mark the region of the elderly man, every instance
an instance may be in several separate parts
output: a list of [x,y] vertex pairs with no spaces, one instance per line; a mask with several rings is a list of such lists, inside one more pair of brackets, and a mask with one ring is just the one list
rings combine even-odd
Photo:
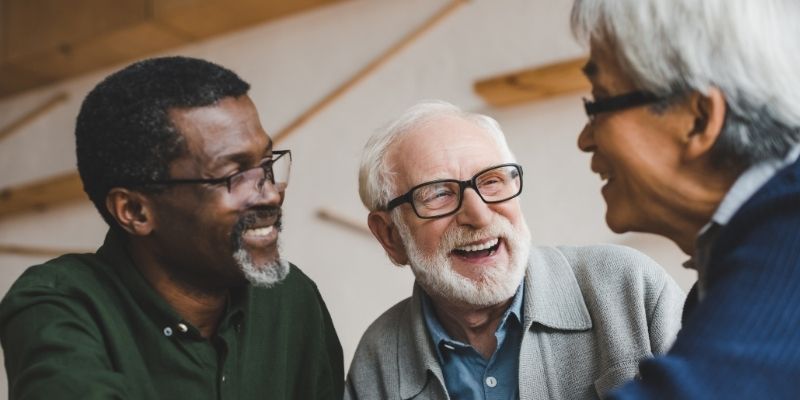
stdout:
[[591,57],[584,70],[592,84],[593,100],[585,103],[589,122],[577,140],[581,150],[593,153],[591,167],[607,182],[601,192],[607,204],[606,222],[615,232],[638,231],[657,233],[674,241],[691,259],[687,265],[697,270],[699,278],[687,301],[682,332],[668,355],[641,364],[642,379],[617,393],[617,398],[796,398],[800,393],[800,222],[800,145],[800,23],[800,2],[793,0],[576,0],[572,13],[573,31],[591,47]]
[[281,209],[291,161],[289,150],[276,150],[260,124],[256,108],[247,94],[249,86],[231,71],[203,60],[175,57],[141,61],[109,76],[87,95],[78,117],[76,131],[78,167],[86,192],[110,227],[104,245],[94,254],[68,254],[25,271],[0,304],[0,329],[11,399],[111,399],[339,399],[343,391],[342,351],[329,315],[313,281],[279,255],[277,240],[281,225]]
[[417,280],[411,297],[389,309],[371,325],[361,340],[351,366],[346,387],[346,399],[481,399],[596,398],[632,376],[640,359],[666,351],[677,331],[682,295],[676,284],[652,261],[634,250],[616,246],[570,247],[530,247],[530,233],[523,217],[517,196],[522,193],[523,169],[516,163],[496,122],[489,117],[467,113],[445,102],[426,102],[415,106],[367,143],[360,169],[360,195],[369,212],[368,225],[395,264],[409,264]]

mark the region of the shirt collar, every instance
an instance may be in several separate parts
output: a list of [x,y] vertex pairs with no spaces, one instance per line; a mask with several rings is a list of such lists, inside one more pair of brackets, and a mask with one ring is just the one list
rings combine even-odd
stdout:
[[[433,306],[432,301],[428,295],[423,292],[421,298],[422,312],[435,349],[438,360],[442,363],[443,357],[440,346],[443,344],[465,347],[467,344],[462,343],[452,338],[446,331],[437,318]],[[516,291],[511,303],[502,315],[497,329],[498,331],[508,329],[508,323],[509,317],[513,318],[518,322],[522,322],[522,312],[523,290],[524,283],[521,283]]]
[[572,268],[562,254],[556,248],[535,246],[530,249],[529,268],[525,277],[524,306],[524,329],[528,331],[534,322],[554,329],[568,331],[580,331],[592,328],[592,322],[579,285]]
[[[122,234],[111,229],[107,233],[104,243],[97,251],[97,256],[104,260],[120,278],[136,302],[152,319],[155,324],[161,329],[170,328],[172,332],[180,331],[179,326],[183,324],[189,329],[189,335],[196,338],[201,338],[199,330],[183,319],[172,307],[149,283],[134,264],[127,248],[127,238]],[[245,289],[232,294],[226,306],[226,310],[220,328],[225,324],[239,322],[244,314],[244,309],[251,295],[249,284]]]
[[707,263],[713,243],[721,227],[726,225],[746,202],[762,187],[783,168],[797,161],[800,151],[800,144],[793,147],[783,159],[774,159],[762,161],[751,166],[740,175],[725,195],[708,223],[699,231],[695,244],[695,253],[688,261],[684,263],[684,267],[694,269],[698,272],[698,298],[703,299],[706,287]]

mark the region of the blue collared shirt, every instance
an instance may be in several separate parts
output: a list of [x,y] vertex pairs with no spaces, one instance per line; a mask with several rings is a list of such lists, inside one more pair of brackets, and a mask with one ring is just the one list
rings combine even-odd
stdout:
[[519,399],[518,364],[522,333],[522,318],[523,284],[520,284],[510,306],[505,312],[495,333],[497,344],[494,354],[487,360],[471,346],[453,339],[448,335],[437,318],[428,295],[422,295],[422,308],[427,328],[436,349],[436,354],[442,369],[446,388],[450,398],[454,400],[489,399]]

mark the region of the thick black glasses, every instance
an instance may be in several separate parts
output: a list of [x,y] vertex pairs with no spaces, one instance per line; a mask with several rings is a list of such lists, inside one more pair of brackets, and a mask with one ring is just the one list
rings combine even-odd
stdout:
[[597,114],[619,111],[627,109],[655,103],[665,99],[650,92],[640,91],[634,91],[593,101],[583,98],[586,115],[592,122]]
[[248,194],[254,189],[261,190],[265,182],[269,181],[278,192],[283,192],[288,185],[291,165],[291,150],[274,150],[271,158],[263,160],[259,165],[225,177],[202,179],[172,179],[135,182],[140,185],[169,185],[194,184],[225,185],[229,193],[237,197]]
[[461,181],[453,179],[446,179],[427,182],[413,187],[406,193],[388,202],[387,210],[391,210],[404,203],[410,203],[415,213],[419,218],[428,219],[443,217],[456,213],[462,206],[464,190],[469,187],[476,191],[483,202],[489,204],[504,202],[518,196],[522,190],[522,167],[517,164],[510,163],[491,167],[479,172],[469,180]]

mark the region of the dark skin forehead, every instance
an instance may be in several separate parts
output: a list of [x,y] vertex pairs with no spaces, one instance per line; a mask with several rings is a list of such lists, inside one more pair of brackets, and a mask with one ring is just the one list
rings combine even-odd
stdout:
[[183,136],[186,143],[187,154],[173,161],[170,169],[173,177],[186,177],[186,173],[190,177],[218,177],[232,173],[239,167],[252,166],[271,154],[272,142],[262,127],[255,107],[247,95],[236,98],[230,97],[222,99],[215,104],[209,106],[189,108],[176,108],[169,111],[173,124]]

